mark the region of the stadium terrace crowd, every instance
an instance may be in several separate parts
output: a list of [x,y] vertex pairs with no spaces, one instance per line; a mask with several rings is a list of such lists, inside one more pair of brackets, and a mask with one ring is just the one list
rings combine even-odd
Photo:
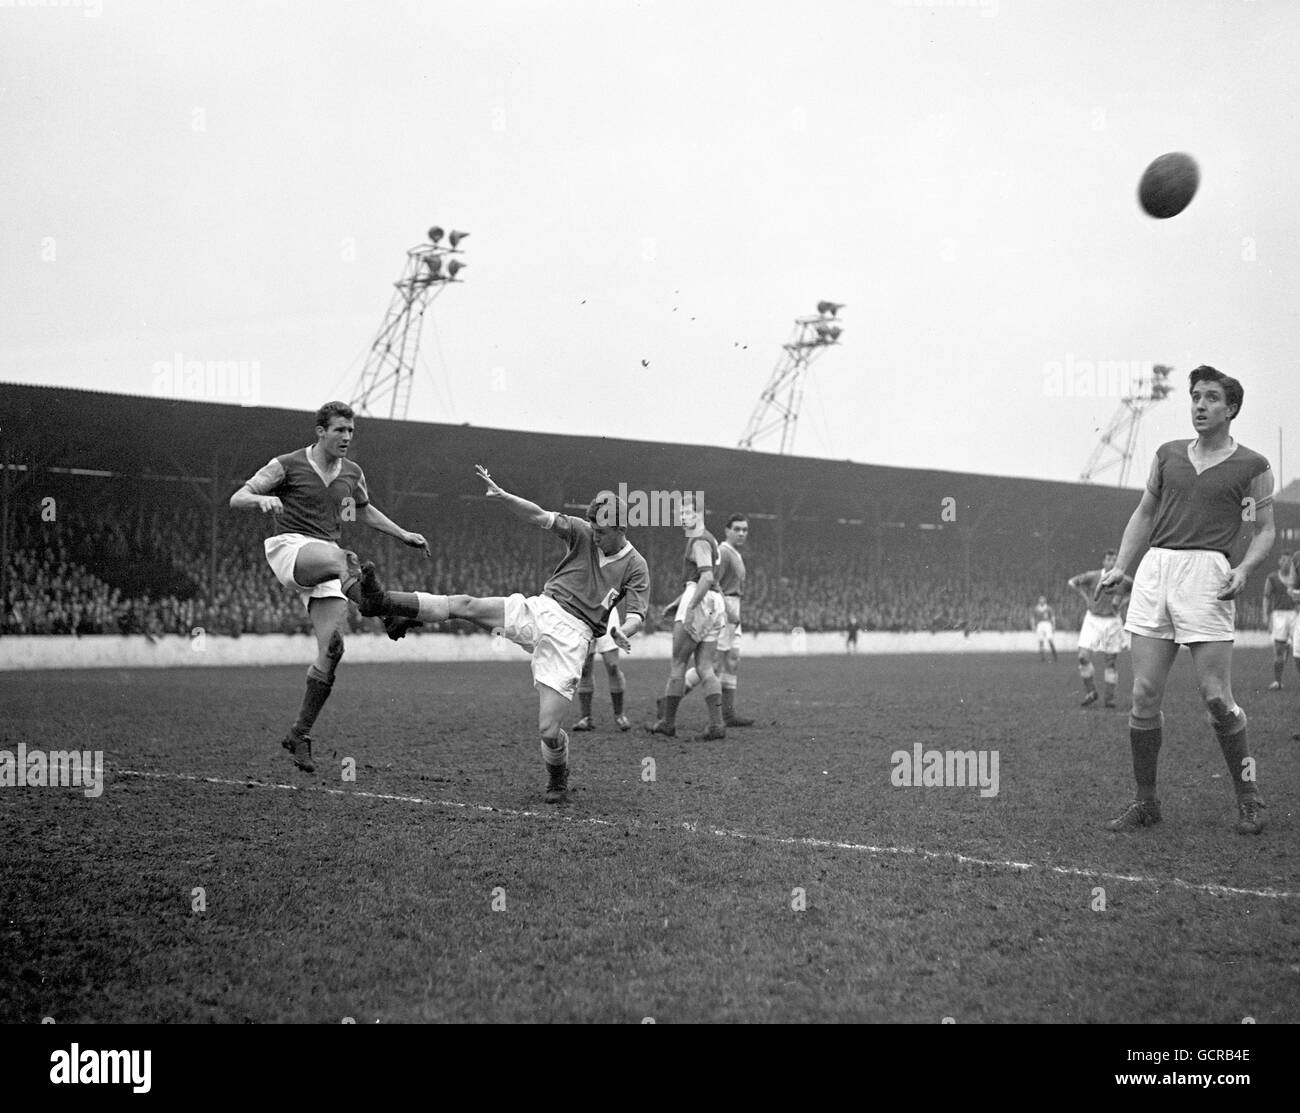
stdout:
[[[210,512],[170,490],[153,499],[101,492],[90,498],[74,492],[58,500],[57,521],[43,522],[39,512],[12,514],[0,634],[190,634],[197,629],[220,635],[309,632],[310,625],[299,599],[269,575],[261,547],[269,524],[258,515],[218,510],[215,593],[207,598],[212,565]],[[749,569],[744,622],[748,631],[844,631],[851,615],[864,631],[1029,630],[1031,604],[1045,593],[1062,628],[1077,629],[1083,610],[1081,599],[1064,585],[1068,577],[1095,564],[1100,554],[1081,552],[1078,559],[1051,569],[1017,562],[1012,551],[972,562],[968,578],[953,544],[910,548],[896,541],[869,558],[862,545],[833,532],[815,540],[801,527],[798,547],[787,546],[779,575],[770,540],[758,522],[745,555]],[[553,538],[526,530],[482,505],[468,510],[441,505],[404,516],[422,527],[432,546],[432,559],[359,527],[346,526],[343,543],[377,564],[382,577],[394,586],[485,596],[540,586],[563,552]],[[635,529],[629,537],[649,561],[653,579],[653,618],[679,592],[680,531]],[[1238,601],[1238,628],[1258,628],[1262,622],[1258,590]],[[352,612],[353,630],[381,630],[378,622]],[[454,622],[441,628],[468,631],[470,627]]]

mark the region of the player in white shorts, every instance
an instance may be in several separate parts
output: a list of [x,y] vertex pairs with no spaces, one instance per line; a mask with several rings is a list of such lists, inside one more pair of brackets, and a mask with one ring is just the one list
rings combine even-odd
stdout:
[[624,711],[625,676],[620,665],[620,649],[613,635],[621,628],[621,621],[616,608],[610,615],[607,632],[595,641],[587,656],[577,688],[580,707],[580,717],[572,726],[573,732],[587,732],[596,729],[592,714],[592,702],[594,695],[594,665],[596,654],[600,655],[605,666],[616,727],[623,732],[630,730],[631,724]]
[[1105,575],[1115,564],[1116,550],[1107,550],[1103,557],[1103,568],[1078,574],[1068,581],[1068,586],[1079,592],[1087,605],[1078,640],[1079,673],[1086,693],[1080,706],[1089,706],[1099,700],[1091,654],[1098,652],[1105,655],[1105,707],[1114,709],[1118,673],[1116,667],[1119,653],[1128,647],[1128,638],[1124,630],[1121,615],[1131,581],[1126,577],[1124,587],[1099,595],[1095,589]]
[[[747,542],[749,526],[747,518],[741,514],[733,514],[728,518],[724,540],[718,545],[718,565],[716,571],[716,586],[723,596],[725,611],[724,627],[718,639],[717,650],[719,657],[723,719],[725,727],[747,727],[753,725],[754,719],[739,715],[736,710],[737,678],[742,636],[741,607],[746,581],[746,569],[740,550]],[[685,675],[685,692],[688,696],[700,683],[699,672],[692,666]]]
[[685,675],[692,660],[698,673],[709,715],[709,725],[705,733],[692,737],[696,741],[725,739],[721,699],[721,683],[715,671],[717,643],[725,625],[725,603],[714,585],[719,556],[717,541],[705,527],[703,510],[684,500],[681,506],[681,522],[686,539],[683,567],[684,590],[678,603],[673,630],[672,663],[658,718],[647,729],[653,733],[675,737],[677,709],[685,693]]
[[487,485],[487,498],[502,501],[518,518],[552,532],[566,543],[566,553],[537,596],[478,597],[390,591],[383,592],[383,613],[400,618],[427,622],[458,618],[472,621],[520,645],[530,653],[534,686],[538,693],[542,756],[549,774],[546,803],[563,803],[568,791],[568,734],[562,729],[593,642],[606,633],[608,618],[620,601],[626,600],[624,625],[610,636],[624,652],[644,621],[649,592],[649,575],[646,561],[626,539],[627,504],[610,491],[601,491],[591,503],[585,519],[549,511],[500,487],[481,465],[476,472]]
[[309,733],[329,696],[344,652],[344,635],[349,600],[358,604],[363,614],[378,615],[372,604],[382,591],[372,564],[361,565],[355,553],[339,545],[345,508],[354,520],[429,554],[424,535],[402,529],[371,504],[363,470],[347,456],[354,431],[354,412],[346,403],[328,401],[316,413],[314,445],[272,458],[230,498],[231,509],[257,509],[275,521],[275,532],[263,542],[266,558],[279,583],[297,590],[307,609],[317,641],[318,655],[307,673],[306,690],[297,719],[280,742],[301,771],[314,772]]
[[1045,596],[1040,596],[1033,610],[1033,616],[1038,643],[1038,649],[1041,663],[1046,661],[1046,650],[1050,649],[1051,658],[1054,663],[1058,660],[1054,644],[1055,617],[1053,608],[1049,605]]
[[[1296,605],[1291,593],[1297,586],[1296,570],[1289,555],[1284,553],[1279,555],[1277,569],[1269,574],[1265,581],[1262,604],[1264,623],[1270,628],[1274,651],[1273,666],[1274,678],[1269,690],[1280,690],[1287,657],[1292,653],[1291,647],[1296,627]],[[1300,669],[1300,658],[1296,665]]]
[[[1256,764],[1248,749],[1246,715],[1232,697],[1231,669],[1236,599],[1250,574],[1271,551],[1275,534],[1272,503],[1273,477],[1267,459],[1233,440],[1229,429],[1243,402],[1241,383],[1209,366],[1198,367],[1189,374],[1191,413],[1196,439],[1167,442],[1157,450],[1143,495],[1124,532],[1115,566],[1100,580],[1099,591],[1115,590],[1123,583],[1124,571],[1144,544],[1150,544],[1134,578],[1125,628],[1132,636],[1133,692],[1129,734],[1137,799],[1104,826],[1114,832],[1153,826],[1162,820],[1155,782],[1163,729],[1161,707],[1167,677],[1181,645],[1188,645],[1204,703],[1227,765],[1237,799],[1239,834],[1259,834],[1265,825],[1264,802],[1259,791]],[[1234,547],[1245,522],[1253,522],[1253,535],[1240,562],[1233,567],[1227,555]]]

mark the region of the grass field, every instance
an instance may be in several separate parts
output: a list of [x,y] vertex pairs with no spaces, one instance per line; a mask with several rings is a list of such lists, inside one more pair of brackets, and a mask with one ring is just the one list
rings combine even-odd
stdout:
[[[752,660],[741,666],[741,707],[761,723],[709,744],[614,732],[602,674],[596,679],[598,732],[573,737],[573,802],[547,808],[527,663],[344,668],[316,732],[318,773],[298,774],[276,742],[301,698],[303,668],[0,673],[0,748],[103,749],[108,772],[98,800],[74,788],[0,788],[1,1020],[223,1022],[603,1021],[1022,1022],[1300,1021],[1300,880],[1296,857],[1300,680],[1272,694],[1267,651],[1238,653],[1236,694],[1248,713],[1271,825],[1260,838],[1239,837],[1221,755],[1200,709],[1185,655],[1170,682],[1161,787],[1165,824],[1127,837],[1098,829],[1131,795],[1125,712],[1081,708],[1074,665],[1006,655]],[[1000,790],[892,785],[890,755],[917,743],[928,749],[998,751]],[[665,663],[628,660],[629,710],[639,724],[666,675]],[[698,694],[682,707],[685,726],[704,725]],[[356,782],[342,780],[344,759],[355,759]]]

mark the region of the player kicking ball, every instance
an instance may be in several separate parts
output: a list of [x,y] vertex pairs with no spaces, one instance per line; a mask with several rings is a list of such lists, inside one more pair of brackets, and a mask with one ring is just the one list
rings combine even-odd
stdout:
[[359,521],[430,555],[425,537],[398,527],[370,502],[363,470],[347,457],[354,431],[354,412],[344,402],[328,402],[316,413],[315,444],[271,459],[230,498],[231,509],[257,509],[275,519],[276,533],[264,541],[265,557],[280,583],[298,591],[308,611],[318,646],[317,658],[307,673],[306,691],[298,718],[281,742],[299,769],[313,773],[310,732],[330,694],[344,650],[343,630],[350,600],[360,606],[363,614],[373,615],[382,592],[372,564],[360,565],[356,553],[339,547],[344,507]]
[[625,677],[620,665],[620,651],[613,635],[622,625],[616,608],[610,615],[607,631],[596,640],[584,663],[577,689],[580,708],[580,717],[572,726],[573,732],[588,732],[596,730],[592,715],[592,703],[594,695],[594,665],[596,654],[600,654],[605,667],[609,684],[610,697],[616,725],[620,731],[626,732],[631,729],[631,722],[624,713]]
[[[1154,825],[1162,820],[1155,780],[1164,724],[1161,709],[1167,677],[1182,645],[1188,646],[1206,709],[1230,773],[1238,805],[1237,832],[1258,835],[1265,825],[1264,807],[1247,741],[1247,718],[1231,694],[1231,661],[1235,630],[1235,602],[1252,570],[1265,559],[1274,542],[1273,477],[1267,459],[1233,440],[1229,427],[1242,408],[1242,384],[1212,367],[1200,366],[1190,373],[1191,415],[1196,439],[1166,442],[1157,450],[1142,498],[1126,527],[1115,565],[1100,579],[1099,591],[1119,589],[1126,569],[1144,543],[1150,544],[1134,579],[1125,628],[1132,636],[1133,683],[1130,742],[1137,798],[1104,827],[1116,833]],[[1254,534],[1238,566],[1231,567],[1228,555],[1244,520],[1254,520]]]
[[552,533],[566,545],[566,552],[538,596],[479,597],[392,591],[383,592],[378,611],[395,620],[438,622],[454,618],[471,621],[518,644],[530,653],[534,686],[538,693],[541,751],[549,777],[545,801],[556,805],[567,800],[569,740],[563,727],[593,642],[606,633],[608,617],[620,601],[626,601],[626,618],[621,628],[610,633],[616,646],[626,652],[644,620],[649,592],[648,563],[626,539],[627,505],[610,491],[601,492],[591,503],[585,519],[550,511],[502,489],[481,465],[475,471],[487,485],[486,497],[501,502],[519,519]]
[[1133,581],[1126,575],[1120,588],[1102,593],[1097,592],[1098,585],[1114,565],[1117,555],[1115,550],[1106,550],[1101,570],[1086,571],[1070,579],[1067,584],[1082,596],[1087,607],[1078,640],[1079,673],[1086,691],[1080,706],[1089,707],[1099,699],[1092,660],[1092,653],[1105,654],[1105,708],[1116,707],[1115,695],[1118,678],[1116,666],[1119,652],[1128,647],[1121,614]]

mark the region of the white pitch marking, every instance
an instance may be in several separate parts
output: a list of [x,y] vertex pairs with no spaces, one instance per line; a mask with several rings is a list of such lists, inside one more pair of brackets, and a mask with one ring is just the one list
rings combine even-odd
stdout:
[[[1256,890],[1225,886],[1213,883],[1195,883],[1176,878],[1167,880],[1139,875],[1126,875],[1097,870],[978,858],[954,852],[938,852],[915,847],[886,847],[805,837],[786,837],[745,832],[682,822],[676,826],[690,833],[705,833],[721,837],[780,845],[844,850],[877,855],[907,855],[935,860],[1021,871],[1040,869],[1059,875],[1160,886],[1167,884],[1190,891],[1217,895],[1250,896],[1278,899],[1300,899],[1300,892],[1269,889]],[[462,809],[522,818],[532,818],[614,828],[622,824],[592,817],[574,817],[554,812],[538,812],[462,802],[366,791],[210,777],[188,774],[117,769],[105,771],[120,776],[185,781],[239,787],[251,787],[293,791],[314,792],[343,797],[357,796],[368,799]]]

